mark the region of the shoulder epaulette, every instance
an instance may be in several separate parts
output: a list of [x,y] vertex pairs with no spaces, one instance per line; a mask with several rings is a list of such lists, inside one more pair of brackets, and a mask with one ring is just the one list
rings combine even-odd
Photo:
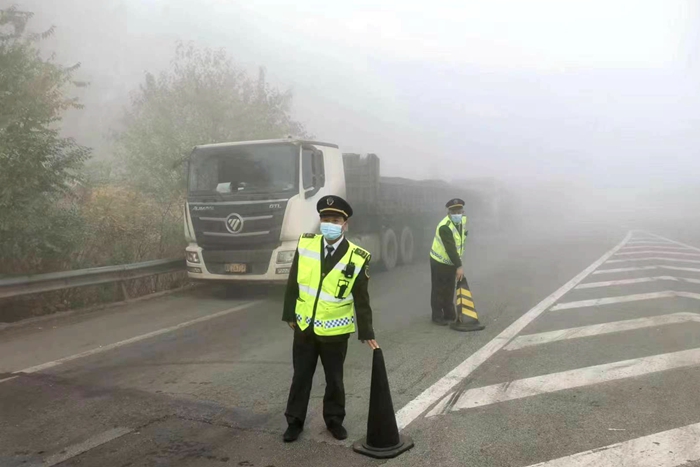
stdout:
[[312,233],[306,233],[302,235],[302,238],[315,238],[316,236],[316,234]]
[[369,253],[365,250],[361,248],[357,247],[356,249],[355,247],[354,253],[361,257],[365,259],[369,256]]

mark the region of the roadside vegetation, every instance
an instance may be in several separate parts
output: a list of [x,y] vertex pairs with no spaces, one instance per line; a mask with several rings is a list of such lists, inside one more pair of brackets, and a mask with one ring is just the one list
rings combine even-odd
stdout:
[[[182,217],[186,183],[184,162],[194,145],[227,141],[305,135],[304,127],[291,116],[292,94],[268,84],[263,67],[252,75],[239,67],[225,50],[200,47],[191,43],[173,43],[173,57],[168,69],[149,71],[124,105],[117,128],[105,128],[103,133],[113,135],[98,157],[74,135],[67,134],[62,122],[66,112],[83,110],[76,91],[91,84],[80,80],[81,64],[63,64],[42,51],[42,45],[52,40],[54,28],[38,32],[31,29],[32,13],[12,7],[0,10],[0,277],[44,273],[183,256],[184,246]],[[13,300],[0,300],[0,322],[119,299],[125,293],[131,297],[182,285],[186,281],[182,274],[171,274],[119,286],[111,285],[55,292]]]

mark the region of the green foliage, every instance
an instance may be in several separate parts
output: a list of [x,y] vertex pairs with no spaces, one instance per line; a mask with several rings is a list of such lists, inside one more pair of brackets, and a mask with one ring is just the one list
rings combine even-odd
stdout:
[[124,264],[162,258],[170,258],[183,255],[183,226],[178,209],[167,210],[157,205],[153,198],[123,186],[103,185],[90,190],[83,202],[83,215],[85,219],[87,234],[76,261],[76,267],[87,267],[95,265]]
[[60,136],[58,125],[66,109],[81,107],[76,99],[65,96],[67,86],[86,84],[74,81],[73,76],[79,65],[64,67],[54,62],[53,58],[42,59],[37,43],[50,36],[54,29],[38,34],[27,33],[26,28],[32,14],[11,8],[0,11],[0,257],[7,259],[2,269],[30,257],[56,261],[80,241],[79,216],[69,190],[77,181],[76,175],[89,155],[89,149],[79,145],[71,138]]
[[131,109],[125,114],[124,131],[118,135],[118,153],[125,166],[125,174],[131,183],[163,200],[184,195],[185,177],[180,162],[187,157],[195,145],[220,142],[284,137],[288,134],[304,136],[303,126],[290,117],[291,92],[283,92],[271,87],[265,80],[264,69],[260,70],[258,78],[253,79],[234,65],[224,50],[201,49],[179,43],[170,70],[157,76],[147,73],[145,81],[133,96]]

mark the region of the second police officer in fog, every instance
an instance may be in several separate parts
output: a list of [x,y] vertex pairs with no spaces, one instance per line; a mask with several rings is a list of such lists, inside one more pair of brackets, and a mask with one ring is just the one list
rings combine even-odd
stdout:
[[357,325],[359,339],[367,343],[373,349],[378,348],[374,335],[368,290],[370,253],[345,239],[347,223],[353,212],[349,204],[339,196],[325,196],[318,201],[317,208],[321,223],[321,234],[305,234],[300,238],[290,271],[284,302],[283,319],[294,329],[293,348],[293,363],[294,373],[285,414],[287,419],[288,427],[283,437],[285,442],[295,441],[303,430],[314,374],[319,356],[324,369],[326,386],[323,402],[323,417],[328,429],[336,439],[347,439],[347,432],[342,424],[345,416],[345,395],[343,379],[343,366],[347,350],[349,336],[354,333]]
[[431,298],[432,322],[445,326],[456,319],[454,302],[455,292],[455,284],[464,276],[461,258],[464,253],[465,241],[468,234],[467,225],[467,218],[464,214],[464,200],[455,197],[446,204],[447,216],[438,224],[430,253],[431,281]]

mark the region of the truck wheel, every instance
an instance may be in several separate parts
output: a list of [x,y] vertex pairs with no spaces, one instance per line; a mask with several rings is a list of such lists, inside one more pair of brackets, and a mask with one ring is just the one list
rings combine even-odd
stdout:
[[382,264],[385,270],[389,271],[395,268],[398,258],[398,244],[395,232],[391,229],[387,229],[382,233],[381,242],[381,258]]
[[402,229],[399,242],[400,248],[400,264],[410,264],[413,262],[415,247],[413,233],[410,227],[407,226]]

